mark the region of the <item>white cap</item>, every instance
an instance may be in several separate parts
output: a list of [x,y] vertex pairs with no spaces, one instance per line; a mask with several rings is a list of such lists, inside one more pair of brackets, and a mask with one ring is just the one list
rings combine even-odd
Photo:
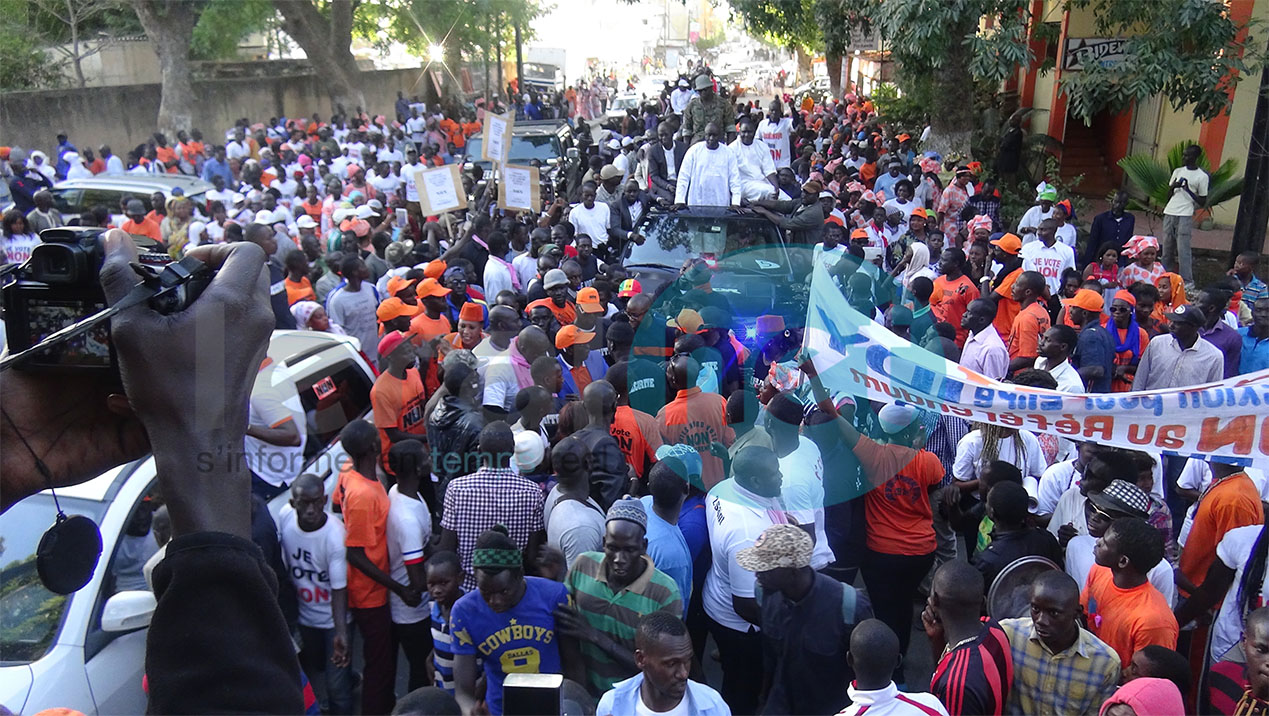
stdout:
[[245,196],[240,193],[233,193],[230,198],[231,202],[234,204],[242,204],[245,200]]
[[919,410],[913,405],[902,402],[895,402],[883,406],[878,412],[877,416],[881,429],[888,434],[895,434],[905,429],[915,421],[919,415]]
[[375,211],[369,205],[361,205],[355,210],[354,215],[360,219],[368,219],[375,216]]
[[611,139],[607,142],[606,146],[611,149],[618,150],[620,149],[621,145],[616,139]]
[[268,210],[261,209],[254,215],[253,223],[265,225],[271,225],[274,221],[274,213]]
[[352,210],[348,208],[337,208],[332,213],[332,219],[336,224],[340,223],[352,213]]
[[520,474],[528,474],[541,465],[545,457],[545,447],[541,436],[537,431],[525,430],[515,436],[515,442],[513,464]]
[[628,136],[622,139],[621,144],[622,147],[627,147],[634,146],[634,139]]
[[273,210],[271,223],[286,223],[289,217],[286,211],[280,207]]
[[297,227],[302,228],[313,228],[317,227],[317,223],[307,214],[303,214],[296,222]]

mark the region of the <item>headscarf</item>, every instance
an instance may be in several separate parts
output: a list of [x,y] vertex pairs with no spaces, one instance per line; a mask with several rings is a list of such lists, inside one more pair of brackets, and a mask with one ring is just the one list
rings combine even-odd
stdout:
[[1167,679],[1145,677],[1135,679],[1118,688],[1112,696],[1103,703],[1099,715],[1104,716],[1112,705],[1123,703],[1131,707],[1137,716],[1172,716],[1185,713],[1185,707],[1179,690],[1175,684]]
[[1152,236],[1140,235],[1133,235],[1125,244],[1122,254],[1133,259],[1141,250],[1148,248],[1154,248],[1157,252],[1159,249],[1159,244],[1156,238]]
[[1177,273],[1167,272],[1155,279],[1156,289],[1164,278],[1169,279],[1171,291],[1169,295],[1161,295],[1155,306],[1152,316],[1156,321],[1166,322],[1165,314],[1174,311],[1176,307],[1188,303],[1184,282]]
[[[1136,318],[1135,310],[1129,312],[1129,324],[1126,329],[1124,339],[1120,341],[1118,327],[1115,326],[1116,330],[1111,333],[1115,343],[1115,353],[1121,353],[1127,351],[1131,351],[1133,359],[1139,359],[1141,354],[1140,339],[1140,330]],[[1128,291],[1121,289],[1114,294],[1113,299],[1123,300],[1135,309],[1136,301],[1135,297]]]
[[985,228],[990,233],[993,227],[993,223],[991,217],[985,214],[975,215],[975,216],[967,222],[966,228],[968,235],[972,238],[977,228]]
[[916,241],[911,244],[912,257],[901,276],[902,285],[905,287],[909,286],[911,281],[923,272],[928,274],[930,261],[930,252],[928,247],[924,242]]
[[297,302],[289,308],[296,322],[297,326],[300,330],[312,330],[308,323],[314,312],[322,307],[316,301],[303,300]]

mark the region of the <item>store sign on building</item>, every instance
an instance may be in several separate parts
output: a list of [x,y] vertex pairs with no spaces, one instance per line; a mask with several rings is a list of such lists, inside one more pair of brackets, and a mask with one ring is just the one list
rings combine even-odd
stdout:
[[1126,40],[1122,38],[1067,38],[1064,56],[1063,69],[1069,71],[1078,71],[1090,66],[1112,67],[1124,59],[1126,55]]

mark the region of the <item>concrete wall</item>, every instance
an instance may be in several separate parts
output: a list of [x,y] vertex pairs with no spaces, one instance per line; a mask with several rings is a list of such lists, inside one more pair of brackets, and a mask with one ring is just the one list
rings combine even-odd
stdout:
[[[119,86],[0,94],[0,144],[53,152],[58,132],[65,132],[76,146],[94,148],[107,143],[121,156],[131,148],[148,140],[154,131],[162,91],[157,83]],[[223,142],[224,132],[238,118],[247,117],[254,121],[266,121],[273,116],[310,116],[316,112],[326,120],[333,111],[322,80],[313,73],[278,77],[195,81],[194,89],[196,101],[193,126],[202,130],[206,141]],[[362,86],[369,113],[392,117],[397,90],[404,91],[408,97],[422,91],[415,86],[422,73],[418,68],[362,72]]]

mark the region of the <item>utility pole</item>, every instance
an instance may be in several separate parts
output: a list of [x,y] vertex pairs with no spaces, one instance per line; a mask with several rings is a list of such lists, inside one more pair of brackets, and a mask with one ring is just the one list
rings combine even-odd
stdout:
[[[489,43],[485,42],[483,50],[484,72],[484,95],[487,106],[493,96],[490,90],[490,79],[491,81],[490,68]],[[487,17],[486,22],[486,35],[492,41],[493,36],[491,23]]]
[[1263,68],[1245,167],[1244,180],[1228,264],[1231,265],[1239,252],[1251,251],[1262,255],[1269,218],[1269,66]]
[[514,24],[514,36],[516,59],[516,73],[518,90],[521,94],[525,93],[523,62],[521,35],[520,19],[516,18]]

